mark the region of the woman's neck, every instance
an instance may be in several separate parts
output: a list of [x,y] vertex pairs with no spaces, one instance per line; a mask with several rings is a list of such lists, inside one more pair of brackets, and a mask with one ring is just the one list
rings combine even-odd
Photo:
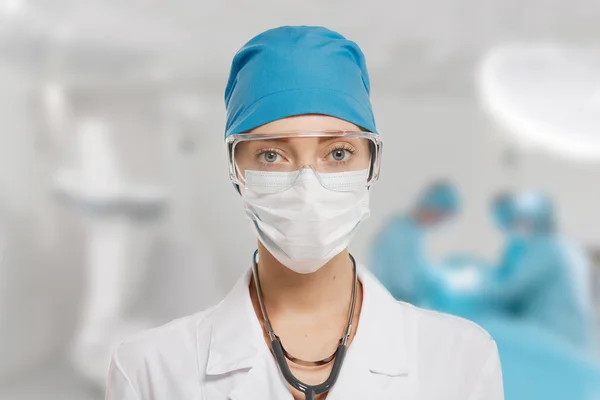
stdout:
[[291,270],[280,263],[259,243],[259,260],[258,267],[259,277],[263,294],[263,300],[270,315],[293,313],[296,317],[319,314],[332,316],[347,313],[352,290],[353,278],[352,262],[347,249],[343,251],[314,273],[306,274],[299,274]]

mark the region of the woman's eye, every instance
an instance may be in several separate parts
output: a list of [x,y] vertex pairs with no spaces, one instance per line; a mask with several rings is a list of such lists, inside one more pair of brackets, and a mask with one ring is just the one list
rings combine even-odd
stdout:
[[279,156],[276,152],[272,151],[268,151],[263,153],[262,152],[261,156],[264,162],[269,163],[273,163],[277,161],[278,161]]
[[330,153],[330,157],[335,161],[342,161],[346,159],[348,155],[349,151],[344,149],[336,149]]

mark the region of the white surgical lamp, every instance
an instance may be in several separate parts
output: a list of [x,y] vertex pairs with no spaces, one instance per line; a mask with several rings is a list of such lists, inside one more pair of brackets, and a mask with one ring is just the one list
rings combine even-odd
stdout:
[[495,121],[502,126],[512,142],[520,148],[545,151],[553,155],[579,162],[600,161],[600,47],[596,49],[567,48],[550,45],[528,45],[525,44],[495,48],[487,54],[480,65],[478,87],[483,105]]

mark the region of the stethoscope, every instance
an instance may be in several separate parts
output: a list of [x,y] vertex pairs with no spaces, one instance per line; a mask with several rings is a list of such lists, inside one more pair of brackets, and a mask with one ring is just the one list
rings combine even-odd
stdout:
[[[347,343],[351,334],[353,318],[356,300],[358,278],[357,277],[356,264],[354,258],[350,255],[353,267],[353,285],[348,320],[344,335],[340,338],[338,346],[335,352],[330,356],[324,359],[317,361],[307,361],[296,358],[287,352],[283,346],[280,339],[273,330],[263,301],[263,297],[259,278],[257,261],[258,251],[254,252],[252,271],[259,304],[263,318],[265,330],[270,339],[270,347],[278,365],[280,371],[287,382],[293,387],[304,394],[306,400],[314,400],[315,396],[329,391],[337,381],[347,350]],[[304,366],[321,366],[329,363],[335,359],[330,375],[323,383],[316,385],[309,385],[304,383],[295,377],[289,368],[286,358],[296,364]]]

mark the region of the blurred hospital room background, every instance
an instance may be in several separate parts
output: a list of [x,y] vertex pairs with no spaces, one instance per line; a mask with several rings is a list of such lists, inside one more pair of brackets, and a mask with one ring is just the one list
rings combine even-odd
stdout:
[[229,180],[225,148],[223,92],[233,55],[244,42],[262,30],[281,25],[324,25],[357,42],[365,51],[372,82],[372,100],[384,144],[382,177],[372,190],[372,214],[352,243],[351,250],[398,299],[472,319],[490,331],[499,344],[507,399],[600,399],[600,353],[598,343],[600,305],[600,1],[588,0],[329,1],[53,0],[0,0],[0,400],[101,400],[110,349],[127,335],[209,307],[222,298],[248,265],[256,243],[238,196]]

